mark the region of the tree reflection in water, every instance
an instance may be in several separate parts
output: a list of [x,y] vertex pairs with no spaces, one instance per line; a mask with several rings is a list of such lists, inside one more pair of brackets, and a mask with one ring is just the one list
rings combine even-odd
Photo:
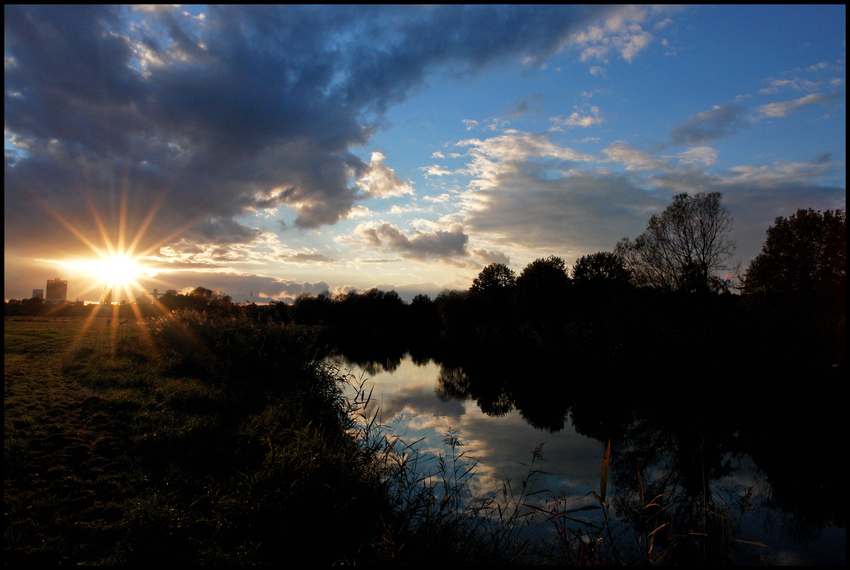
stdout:
[[[552,433],[563,430],[568,420],[579,434],[612,444],[611,467],[612,503],[617,518],[640,534],[662,527],[653,535],[657,549],[675,543],[667,561],[674,563],[728,563],[735,548],[748,538],[738,532],[741,519],[758,517],[781,527],[779,536],[802,543],[816,539],[827,526],[843,527],[846,523],[844,398],[824,398],[816,391],[767,390],[758,386],[743,394],[739,385],[710,380],[710,373],[693,374],[686,386],[678,386],[669,370],[656,375],[656,383],[648,390],[645,382],[612,382],[610,378],[624,378],[610,371],[590,382],[589,370],[566,366],[568,360],[525,351],[443,351],[433,359],[442,367],[434,389],[439,400],[472,400],[488,416],[501,417],[515,409],[532,427]],[[371,373],[397,368],[404,355],[403,348],[368,353],[362,344],[351,351],[341,346],[339,352]],[[761,377],[774,377],[779,385],[805,377],[810,385],[835,386],[840,382],[835,373],[784,369],[763,370]],[[428,361],[419,353],[419,362]]]

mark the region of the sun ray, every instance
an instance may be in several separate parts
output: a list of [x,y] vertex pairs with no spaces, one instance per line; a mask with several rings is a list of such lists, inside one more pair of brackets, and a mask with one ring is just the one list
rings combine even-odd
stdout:
[[118,237],[117,235],[118,243],[118,254],[123,256],[125,252],[124,248],[126,225],[126,215],[128,196],[126,182],[122,189],[120,203],[119,220]]
[[[132,255],[154,217],[165,195],[161,195],[152,206],[150,211],[145,219],[142,223],[133,240],[128,248],[128,255]],[[147,251],[142,254],[143,255],[147,254]]]
[[88,207],[94,221],[97,226],[108,253],[105,257],[102,253],[100,254],[102,258],[107,258],[116,254],[116,251],[109,237],[109,235],[96,208],[92,202],[88,199]]
[[52,208],[42,199],[35,194],[35,198],[44,209],[53,217],[70,231],[74,235],[84,243],[90,249],[100,257],[104,257],[104,253],[84,235]]
[[[116,305],[125,300],[132,304],[147,288],[139,281],[145,270],[140,261],[163,245],[179,236],[198,222],[202,216],[187,221],[141,251],[137,251],[169,191],[163,190],[151,206],[131,240],[128,239],[129,212],[129,195],[125,184],[121,192],[117,232],[110,232],[104,216],[86,190],[88,186],[84,183],[79,189],[85,200],[87,209],[95,226],[101,242],[97,244],[72,222],[57,211],[34,188],[28,190],[34,202],[79,240],[96,256],[95,260],[66,262],[88,274],[93,280],[82,289],[81,295],[85,295],[102,288],[111,290]],[[172,283],[149,274],[144,277],[145,282],[159,284],[167,288],[173,287]],[[166,316],[171,312],[155,298],[153,305]]]

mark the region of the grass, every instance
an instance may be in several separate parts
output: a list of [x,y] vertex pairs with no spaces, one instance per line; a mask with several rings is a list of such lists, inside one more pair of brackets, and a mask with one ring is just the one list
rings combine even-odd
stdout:
[[275,563],[299,551],[314,563],[332,563],[353,555],[374,539],[369,532],[380,524],[380,511],[367,508],[378,503],[380,487],[359,469],[359,455],[354,441],[345,435],[345,422],[337,380],[311,355],[305,335],[244,322],[211,321],[195,314],[138,325],[131,322],[116,329],[96,321],[83,333],[83,321],[53,324],[62,334],[41,335],[42,324],[6,322],[4,545],[6,563],[86,564]]
[[[426,458],[414,442],[404,442],[365,411],[371,397],[366,380],[345,375],[325,362],[309,331],[259,323],[243,318],[208,318],[193,312],[145,322],[107,325],[103,320],[6,320],[4,399],[4,560],[6,564],[260,564],[305,563],[322,564],[510,564],[530,562],[545,564],[656,563],[664,561],[679,537],[665,534],[663,496],[645,502],[641,484],[640,503],[649,518],[648,526],[623,530],[609,516],[608,479],[611,457],[610,442],[602,463],[599,493],[591,493],[595,504],[572,508],[573,499],[551,496],[541,507],[531,482],[541,471],[542,444],[533,450],[526,477],[516,488],[506,479],[500,493],[478,497],[472,484],[476,463],[454,431],[444,435],[449,454]],[[555,531],[548,544],[530,543],[521,532],[531,516],[545,516]],[[596,527],[582,520],[581,531],[566,523],[587,509],[602,509],[605,521]],[[636,532],[640,551],[629,555],[619,547],[626,530]],[[341,395],[344,381],[354,386],[356,395],[348,400]],[[731,514],[714,512],[710,515],[732,522]]]

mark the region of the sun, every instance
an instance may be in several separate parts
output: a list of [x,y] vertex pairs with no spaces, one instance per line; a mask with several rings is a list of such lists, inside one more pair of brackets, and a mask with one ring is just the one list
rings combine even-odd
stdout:
[[88,264],[87,269],[94,277],[108,285],[117,288],[122,288],[135,283],[136,279],[141,273],[141,269],[131,257],[124,255],[112,255],[97,261],[93,261]]
[[94,285],[90,288],[96,290],[102,288],[102,301],[108,293],[110,298],[123,298],[131,300],[144,290],[138,279],[143,277],[144,269],[139,264],[137,258],[128,254],[99,252],[100,259],[85,262],[78,264],[92,279]]

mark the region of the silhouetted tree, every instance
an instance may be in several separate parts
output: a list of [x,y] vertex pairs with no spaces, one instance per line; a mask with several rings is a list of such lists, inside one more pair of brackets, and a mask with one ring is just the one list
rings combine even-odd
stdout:
[[177,291],[173,289],[168,289],[159,299],[159,301],[163,306],[172,311],[181,308],[181,301]]
[[472,291],[488,293],[512,288],[516,283],[516,276],[513,270],[502,264],[496,262],[485,267],[474,280],[470,289]]
[[436,303],[430,299],[429,295],[421,294],[417,294],[412,300],[407,309],[409,320],[413,335],[420,341],[433,341],[439,333],[440,327],[440,320],[439,311]]
[[571,283],[564,260],[555,256],[550,256],[546,259],[540,258],[535,260],[527,265],[520,274],[516,282],[518,308],[523,318],[535,323],[543,321],[561,321]]
[[504,342],[517,333],[514,327],[515,316],[514,303],[514,294],[516,283],[516,277],[514,272],[504,264],[494,263],[485,267],[473,281],[467,299],[474,319],[477,324],[475,335],[480,342]]
[[212,290],[206,288],[201,286],[198,286],[188,294],[190,295],[188,296],[200,298],[207,300],[212,299],[214,294]]
[[742,291],[744,298],[766,297],[775,300],[788,300],[792,297],[809,297],[827,295],[843,299],[846,286],[846,216],[844,210],[828,211],[822,214],[811,209],[799,209],[788,218],[776,217],[774,225],[767,230],[767,238],[761,252],[751,263],[745,274]]
[[794,344],[808,343],[813,349],[829,349],[832,359],[841,361],[845,352],[846,326],[846,216],[843,210],[816,212],[811,209],[799,209],[788,218],[776,217],[774,225],[767,230],[767,238],[761,252],[751,263],[744,276],[742,288],[742,299],[765,327],[773,331],[782,330],[787,340],[795,338]]
[[563,294],[565,288],[570,286],[570,280],[564,260],[556,256],[550,256],[545,259],[541,258],[536,259],[525,267],[516,281],[517,286],[521,293],[525,295],[549,296]]
[[624,261],[636,285],[671,291],[705,291],[720,292],[729,288],[728,282],[718,277],[716,272],[727,268],[726,263],[735,252],[735,242],[729,237],[732,221],[728,208],[721,204],[722,193],[698,193],[692,196],[684,193],[675,196],[672,204],[659,215],[653,215],[648,222],[647,230],[633,241],[625,237],[616,245],[616,252]]
[[572,270],[572,278],[574,282],[592,285],[610,284],[615,283],[624,284],[628,283],[631,277],[631,273],[627,267],[623,258],[615,253],[602,251],[597,253],[586,255],[577,259]]
[[471,308],[470,295],[469,291],[455,290],[443,290],[436,298],[435,303],[437,307],[441,323],[441,338],[449,344],[469,342],[475,338],[475,332],[476,322]]
[[272,301],[270,305],[269,313],[271,318],[275,321],[281,323],[288,323],[292,321],[289,311],[289,306],[283,301],[276,302]]
[[326,324],[332,310],[330,294],[325,291],[317,296],[307,293],[302,293],[295,301],[290,309],[290,313],[295,323],[309,325],[322,325]]

